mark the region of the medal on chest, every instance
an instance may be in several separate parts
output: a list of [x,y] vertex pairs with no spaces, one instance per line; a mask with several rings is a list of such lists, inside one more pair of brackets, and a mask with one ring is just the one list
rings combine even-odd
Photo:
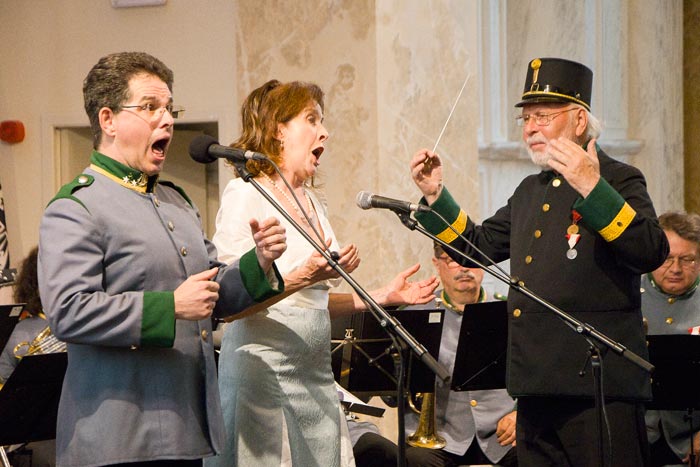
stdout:
[[571,260],[575,259],[578,253],[575,247],[579,241],[581,237],[579,233],[579,227],[577,224],[581,217],[581,216],[576,210],[572,210],[572,223],[567,228],[566,238],[568,243],[569,248],[566,253],[566,257]]

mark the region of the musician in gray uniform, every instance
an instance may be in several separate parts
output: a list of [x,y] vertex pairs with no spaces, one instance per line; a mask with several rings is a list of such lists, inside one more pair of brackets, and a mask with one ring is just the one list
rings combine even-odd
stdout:
[[[642,311],[649,335],[697,333],[700,325],[700,294],[696,293],[700,279],[700,215],[677,212],[671,212],[660,215],[659,222],[669,240],[670,252],[665,262],[654,271],[642,277]],[[649,410],[645,416],[653,467],[671,464],[688,463],[690,451],[691,436],[693,441],[693,452],[698,460],[700,452],[700,413],[695,411],[691,421],[686,418],[687,412],[682,410]],[[694,375],[688,375],[689,382],[694,379]]]
[[[468,464],[495,464],[506,467],[517,467],[517,458],[514,446],[516,434],[516,419],[515,402],[504,389],[469,391],[454,391],[440,381],[436,379],[435,406],[437,434],[446,439],[446,446],[439,450],[416,447],[409,447],[406,452],[407,464],[411,467],[447,467]],[[436,292],[436,298],[433,303],[419,307],[440,307],[445,309],[440,346],[439,361],[452,372],[454,367],[463,314],[467,304],[487,301],[486,293],[481,286],[484,274],[483,269],[464,267],[450,258],[437,242],[434,247],[433,263],[438,273],[443,289]],[[418,416],[407,410],[405,419],[406,437],[410,436],[418,427]]]
[[94,137],[94,149],[87,169],[61,189],[45,210],[40,229],[39,266],[40,295],[53,333],[68,344],[68,364],[60,401],[57,426],[57,466],[88,466],[146,462],[150,465],[200,465],[202,458],[218,453],[222,449],[223,429],[211,335],[211,315],[232,315],[283,290],[283,282],[273,262],[286,248],[285,232],[276,219],[249,221],[256,246],[229,266],[218,262],[214,246],[204,237],[198,211],[181,188],[158,180],[173,133],[173,124],[179,110],[172,105],[173,73],[159,60],[145,53],[127,52],[104,56],[89,72],[82,87]]

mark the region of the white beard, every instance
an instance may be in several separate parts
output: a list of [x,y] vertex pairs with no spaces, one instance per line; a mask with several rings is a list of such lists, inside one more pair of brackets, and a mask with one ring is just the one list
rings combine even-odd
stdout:
[[549,169],[548,163],[552,156],[546,151],[537,152],[533,151],[530,147],[527,147],[527,151],[533,163],[540,167],[544,169]]
[[551,156],[546,149],[540,152],[536,152],[531,149],[530,144],[534,142],[541,142],[547,144],[548,142],[544,136],[540,136],[538,137],[534,137],[528,140],[525,145],[527,151],[533,163],[540,167],[544,169],[548,169],[548,162],[551,158]]

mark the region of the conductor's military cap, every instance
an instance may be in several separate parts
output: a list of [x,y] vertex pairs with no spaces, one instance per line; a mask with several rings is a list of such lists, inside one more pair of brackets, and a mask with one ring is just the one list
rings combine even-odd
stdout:
[[583,64],[560,58],[535,58],[529,62],[524,89],[521,102],[514,106],[521,107],[527,104],[536,103],[567,103],[572,102],[581,105],[590,111],[593,74],[591,70]]

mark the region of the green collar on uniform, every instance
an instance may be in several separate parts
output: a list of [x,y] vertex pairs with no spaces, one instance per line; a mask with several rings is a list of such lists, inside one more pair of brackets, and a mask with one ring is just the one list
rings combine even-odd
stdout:
[[150,176],[126,166],[111,158],[94,150],[90,160],[92,169],[104,175],[125,187],[141,193],[152,193],[158,181],[158,175]]
[[662,294],[668,297],[672,297],[678,300],[684,300],[690,298],[694,294],[700,283],[700,276],[698,276],[692,285],[683,293],[679,295],[670,294],[663,291],[654,280],[651,273],[646,273],[649,281],[653,288]]
[[[448,296],[443,288],[440,294],[440,298],[446,309],[448,309],[458,314],[462,315],[464,312],[464,310],[457,307],[452,304]],[[480,303],[486,301],[487,296],[485,290],[480,286],[480,292],[476,303]]]

